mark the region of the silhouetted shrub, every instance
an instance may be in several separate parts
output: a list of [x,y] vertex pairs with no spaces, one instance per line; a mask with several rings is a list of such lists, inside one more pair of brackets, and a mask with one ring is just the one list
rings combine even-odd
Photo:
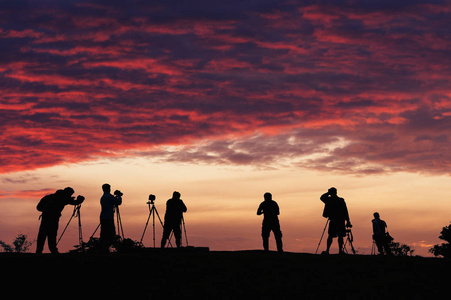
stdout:
[[23,253],[28,251],[32,244],[33,243],[27,240],[27,235],[21,234],[19,234],[14,241],[12,245],[6,244],[5,242],[1,241],[0,240],[0,245],[3,249],[6,252],[10,252]]
[[446,241],[446,243],[438,244],[433,247],[433,248],[429,249],[429,252],[433,253],[436,256],[441,256],[445,258],[451,258],[451,224],[442,228],[441,234],[439,238],[445,241]]
[[389,245],[391,251],[393,255],[398,256],[412,256],[412,255],[415,250],[413,249],[409,246],[408,245],[396,242],[391,242]]
[[[117,252],[130,252],[137,249],[143,248],[143,246],[140,242],[134,241],[129,238],[122,239],[120,236],[116,235],[112,246],[110,247]],[[90,238],[89,242],[84,242],[82,247],[79,245],[74,245],[75,249],[69,252],[102,252],[103,250],[102,245],[99,238]]]

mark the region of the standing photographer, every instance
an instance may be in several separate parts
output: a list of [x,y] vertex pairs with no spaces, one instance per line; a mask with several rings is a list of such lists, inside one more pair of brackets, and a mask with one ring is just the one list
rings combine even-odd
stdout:
[[39,230],[37,241],[37,246],[36,253],[41,254],[43,250],[46,238],[48,239],[48,247],[52,254],[58,254],[57,243],[57,234],[61,213],[65,206],[69,204],[74,206],[82,203],[85,198],[79,195],[76,199],[73,197],[74,191],[71,187],[67,187],[63,190],[58,190],[53,194],[47,195],[42,198],[37,206],[37,210],[42,212],[41,218],[41,224]]
[[265,251],[269,251],[269,240],[270,232],[273,231],[275,238],[278,252],[283,252],[282,234],[278,217],[280,213],[279,207],[277,203],[272,198],[272,194],[268,192],[264,194],[264,200],[259,206],[257,211],[257,215],[264,215],[262,226],[262,234],[263,246]]
[[174,190],[172,198],[167,201],[166,206],[166,211],[164,219],[164,223],[163,236],[161,242],[161,248],[165,248],[166,240],[169,238],[172,231],[176,240],[176,245],[179,249],[181,245],[181,222],[183,217],[183,213],[187,211],[187,209],[183,201],[180,199],[181,195],[179,192],[175,191]]
[[323,218],[324,217],[329,219],[329,224],[327,244],[327,249],[323,254],[328,254],[334,237],[338,237],[339,251],[340,254],[344,254],[343,247],[343,239],[346,235],[346,228],[351,228],[352,226],[350,222],[349,216],[346,204],[343,198],[338,197],[336,188],[333,187],[328,190],[329,191],[320,197],[320,200],[325,203],[323,214]]
[[115,231],[114,218],[114,208],[117,206],[122,204],[122,193],[118,190],[115,191],[113,196],[111,193],[111,186],[108,184],[103,184],[102,189],[104,193],[100,200],[101,207],[100,222],[101,229],[100,234],[100,240],[102,247],[103,251],[108,252],[109,248],[112,244],[116,233]]

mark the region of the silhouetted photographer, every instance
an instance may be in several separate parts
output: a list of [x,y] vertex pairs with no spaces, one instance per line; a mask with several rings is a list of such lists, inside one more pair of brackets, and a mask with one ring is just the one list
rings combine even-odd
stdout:
[[278,217],[280,213],[278,204],[272,199],[272,193],[264,193],[264,200],[259,206],[257,211],[257,215],[264,215],[262,226],[262,232],[263,246],[265,251],[269,251],[269,239],[270,233],[272,230],[275,237],[278,252],[283,252],[282,234]]
[[167,240],[169,239],[171,232],[173,232],[175,237],[176,243],[177,248],[180,248],[181,244],[181,224],[183,217],[183,213],[187,211],[187,209],[183,201],[180,199],[181,195],[180,193],[175,191],[171,199],[166,202],[166,211],[164,219],[164,223],[163,236],[161,242],[161,248],[164,248]]
[[118,190],[115,191],[113,196],[111,193],[111,186],[108,184],[103,184],[102,189],[104,193],[100,200],[101,207],[100,222],[101,231],[100,232],[100,240],[103,252],[108,252],[109,248],[112,244],[116,233],[114,222],[114,217],[115,207],[122,204],[122,198],[123,194]]
[[323,214],[323,218],[324,217],[329,219],[329,224],[327,244],[327,250],[322,254],[329,254],[330,248],[333,241],[333,238],[338,237],[339,251],[340,254],[344,254],[343,245],[343,239],[346,235],[347,229],[352,227],[350,221],[347,207],[344,199],[337,196],[337,189],[333,187],[328,190],[329,191],[320,197],[321,201],[325,203]]
[[389,246],[390,242],[394,240],[393,239],[389,234],[390,233],[386,232],[387,225],[385,221],[380,219],[380,216],[378,212],[373,213],[374,219],[372,220],[373,232],[373,239],[376,244],[378,251],[380,255],[384,255],[384,249],[386,255],[391,255],[391,250]]
[[65,206],[69,204],[74,206],[82,203],[85,198],[79,195],[76,199],[73,197],[74,191],[71,187],[67,187],[63,190],[58,190],[53,194],[44,196],[37,205],[37,210],[42,212],[41,217],[41,222],[38,235],[36,253],[41,254],[43,250],[46,238],[48,239],[48,247],[52,254],[58,254],[57,243],[57,234],[61,213]]

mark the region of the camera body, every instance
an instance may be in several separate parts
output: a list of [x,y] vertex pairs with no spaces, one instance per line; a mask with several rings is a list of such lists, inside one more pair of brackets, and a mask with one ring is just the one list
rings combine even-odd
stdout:
[[121,191],[117,190],[114,192],[115,197],[116,196],[120,196],[119,197],[123,196],[123,193]]
[[146,203],[150,204],[154,204],[155,199],[156,201],[156,196],[152,194],[150,194],[148,198],[149,201]]

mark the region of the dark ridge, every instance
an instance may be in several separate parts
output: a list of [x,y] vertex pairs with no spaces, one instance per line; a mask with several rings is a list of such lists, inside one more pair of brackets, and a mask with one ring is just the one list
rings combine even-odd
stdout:
[[218,251],[209,251],[203,248],[198,251],[194,249],[162,251],[149,250],[130,253],[37,255],[31,254],[0,253],[3,277],[3,294],[23,299],[34,296],[73,297],[80,299],[114,299],[138,297],[142,299],[172,298],[197,299],[267,299],[271,298],[284,299],[297,297],[304,299],[323,297],[350,299],[410,298],[414,299],[440,297],[447,292],[449,280],[450,260],[434,258],[414,257],[397,257],[353,255],[318,255],[299,253],[288,253],[266,252],[257,250],[224,252]]

